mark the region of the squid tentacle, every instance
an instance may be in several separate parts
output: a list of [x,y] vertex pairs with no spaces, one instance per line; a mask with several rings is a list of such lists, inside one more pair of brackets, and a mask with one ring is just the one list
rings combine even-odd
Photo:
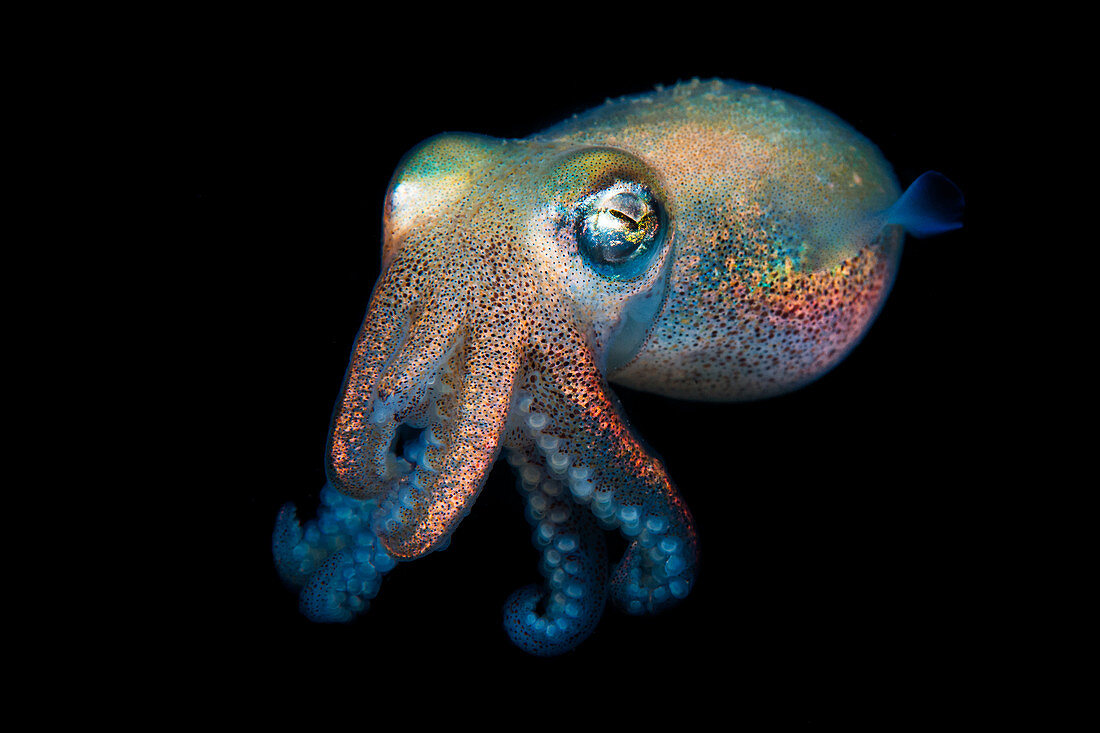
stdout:
[[373,528],[390,553],[404,559],[411,559],[441,548],[471,507],[498,452],[512,396],[514,376],[518,369],[518,360],[508,347],[489,339],[466,338],[459,353],[461,382],[446,400],[455,407],[439,421],[440,434],[433,444],[424,443],[417,446],[417,459],[421,464],[413,473],[399,478],[375,515]]
[[460,329],[461,315],[438,308],[430,308],[418,318],[399,350],[391,357],[379,379],[376,391],[388,412],[398,421],[411,420],[424,423],[424,415],[420,414],[425,406],[427,393],[438,384],[440,372],[448,370],[451,357],[461,344]]
[[586,505],[605,529],[617,529],[629,542],[627,549],[611,578],[611,596],[616,605],[631,614],[654,613],[687,597],[695,581],[697,546],[694,518],[659,460],[648,453],[633,434],[590,355],[578,348],[580,364],[564,377],[558,375],[564,370],[545,370],[549,382],[518,402],[528,432],[545,454],[548,468],[563,477],[575,502]]
[[300,589],[299,606],[303,615],[315,622],[346,622],[368,609],[370,601],[377,595],[384,575],[396,565],[396,559],[386,551],[370,527],[370,518],[375,509],[374,501],[358,500],[341,494],[327,483],[321,491],[322,504],[317,517],[301,526],[293,503],[284,504],[277,516],[272,544],[276,568],[284,583],[292,589]]
[[526,500],[525,514],[533,529],[533,543],[540,552],[540,571],[546,579],[544,589],[532,584],[520,589],[511,595],[504,607],[504,627],[511,641],[525,652],[539,656],[553,656],[571,650],[593,633],[603,613],[608,593],[608,564],[605,538],[591,515],[573,502],[562,482],[549,476],[541,459],[512,449],[506,456],[517,476],[517,487]]
[[389,476],[391,467],[387,465],[387,448],[392,442],[396,426],[391,418],[393,411],[383,400],[377,399],[378,386],[387,362],[408,341],[403,324],[412,307],[393,295],[399,291],[392,285],[400,274],[397,268],[391,268],[383,273],[372,297],[361,329],[357,337],[332,419],[327,450],[327,473],[329,481],[342,493],[361,499],[377,498],[385,489],[385,483],[379,477]]

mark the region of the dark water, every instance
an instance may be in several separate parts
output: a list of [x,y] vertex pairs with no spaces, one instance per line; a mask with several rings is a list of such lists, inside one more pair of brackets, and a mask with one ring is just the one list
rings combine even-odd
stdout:
[[[643,712],[653,702],[760,712],[811,721],[940,705],[965,689],[981,625],[975,611],[987,556],[980,533],[990,496],[973,448],[984,370],[975,342],[989,313],[973,287],[981,277],[982,195],[974,178],[971,149],[979,132],[969,83],[953,61],[795,63],[666,61],[587,76],[549,63],[501,64],[488,55],[414,71],[386,58],[368,58],[368,69],[314,47],[301,58],[220,58],[182,67],[165,82],[178,92],[171,142],[180,155],[178,216],[184,236],[180,255],[200,264],[193,304],[199,384],[213,406],[205,409],[203,455],[195,457],[208,481],[195,492],[197,573],[183,594],[213,591],[188,618],[203,650],[227,676],[268,675],[292,688],[301,677],[452,687],[457,679],[521,690],[560,684],[570,695],[597,688]],[[348,626],[317,626],[304,620],[274,574],[269,533],[280,504],[293,499],[309,517],[323,482],[323,453],[330,412],[377,272],[381,203],[390,174],[401,156],[423,137],[451,129],[518,138],[615,96],[697,75],[735,78],[798,93],[837,113],[881,147],[904,187],[924,170],[939,170],[968,195],[968,227],[931,241],[908,242],[892,296],[862,344],[834,371],[797,394],[745,405],[692,404],[617,389],[632,424],[664,460],[698,521],[702,564],[697,586],[684,604],[656,618],[632,618],[609,609],[595,634],[572,653],[549,661],[526,657],[509,644],[500,623],[501,604],[512,590],[537,579],[537,557],[509,469],[495,467],[472,514],[455,533],[450,549],[392,571],[368,614]]]

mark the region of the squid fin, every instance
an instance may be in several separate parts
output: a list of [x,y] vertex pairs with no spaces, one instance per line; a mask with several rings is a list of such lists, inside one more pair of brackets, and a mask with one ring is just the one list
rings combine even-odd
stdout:
[[906,190],[894,205],[885,212],[885,223],[903,227],[911,235],[920,239],[962,227],[964,200],[961,190],[950,180],[937,172],[929,171],[918,177]]

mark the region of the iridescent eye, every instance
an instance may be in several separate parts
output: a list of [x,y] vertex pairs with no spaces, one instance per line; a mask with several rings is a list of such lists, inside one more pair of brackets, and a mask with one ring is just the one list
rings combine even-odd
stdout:
[[648,251],[654,249],[660,238],[662,226],[662,215],[657,201],[645,187],[630,183],[618,183],[587,198],[578,206],[577,229],[577,241],[581,252],[596,266],[615,266],[640,258]]

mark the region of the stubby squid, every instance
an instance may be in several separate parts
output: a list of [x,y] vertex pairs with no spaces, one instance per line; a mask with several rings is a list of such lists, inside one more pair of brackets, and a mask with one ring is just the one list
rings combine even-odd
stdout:
[[[526,139],[504,140],[472,134],[443,134],[427,140],[406,155],[393,177],[384,202],[382,270],[356,341],[331,426],[319,517],[300,527],[293,504],[280,511],[272,540],[276,565],[284,582],[301,590],[300,609],[315,621],[346,621],[367,608],[385,574],[397,564],[445,547],[501,453],[516,472],[547,583],[514,592],[505,605],[505,628],[512,641],[530,654],[549,655],[571,650],[593,632],[609,597],[627,613],[653,613],[688,596],[695,578],[696,538],[692,516],[661,463],[634,436],[607,381],[663,395],[695,400],[738,401],[774,396],[805,385],[837,364],[865,333],[891,288],[905,232],[922,237],[959,226],[963,197],[945,177],[926,172],[903,195],[891,169],[874,145],[834,115],[797,96],[744,84],[717,80],[685,84],[606,104]],[[610,568],[603,530],[618,529],[628,542],[624,556]]]

